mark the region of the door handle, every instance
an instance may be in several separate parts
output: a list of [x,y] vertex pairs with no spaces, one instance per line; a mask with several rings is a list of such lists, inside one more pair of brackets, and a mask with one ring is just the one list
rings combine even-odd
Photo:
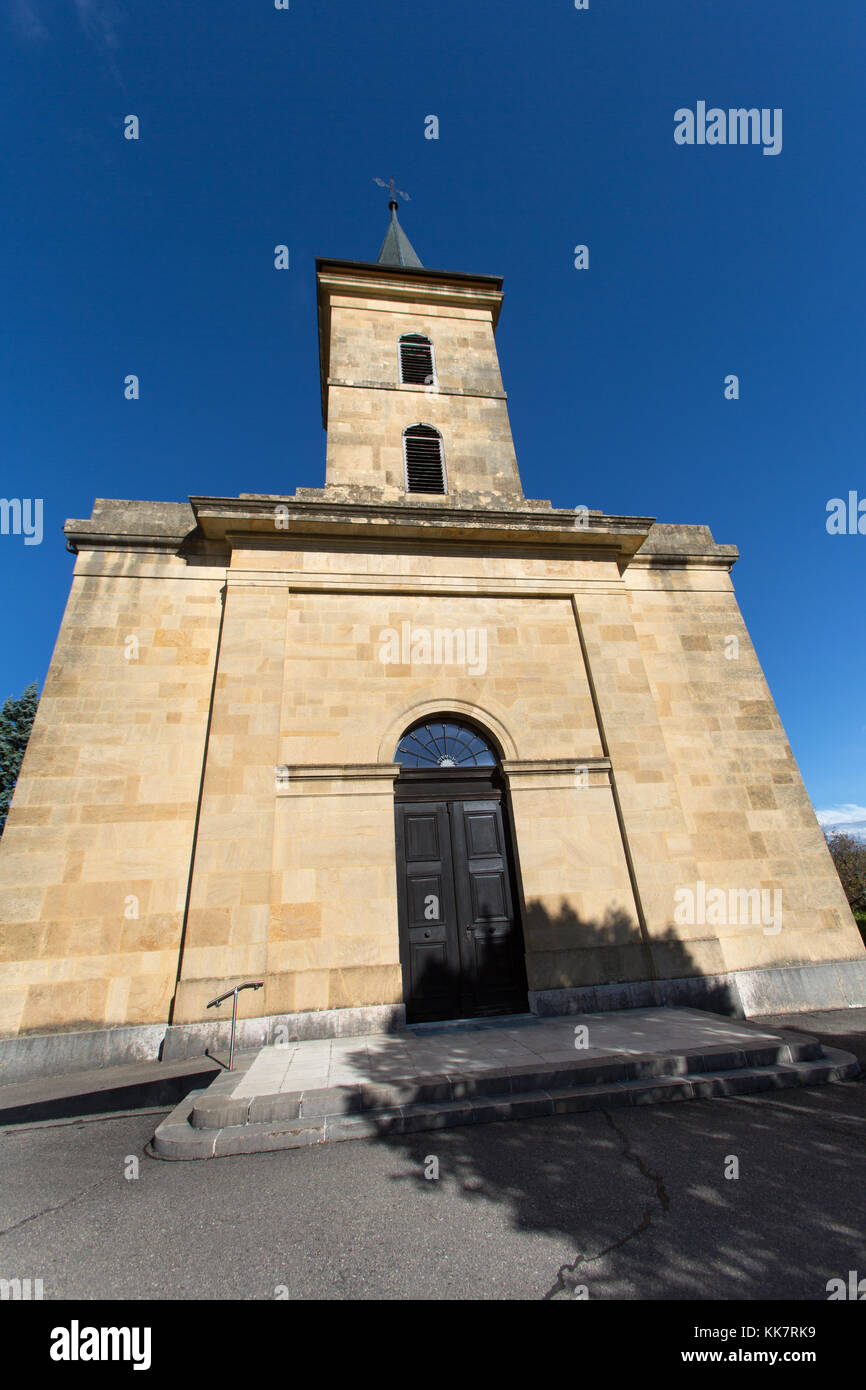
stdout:
[[465,926],[465,931],[467,935],[471,935],[474,929],[473,924],[470,923]]

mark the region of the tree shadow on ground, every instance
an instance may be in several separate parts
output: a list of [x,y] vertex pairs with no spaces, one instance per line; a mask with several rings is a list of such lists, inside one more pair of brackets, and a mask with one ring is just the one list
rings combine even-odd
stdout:
[[[436,1184],[424,1175],[431,1158],[437,1158],[441,1180],[456,1183],[465,1201],[506,1207],[513,1229],[561,1238],[571,1254],[539,1297],[573,1297],[583,1287],[590,1297],[635,1297],[643,1299],[827,1299],[826,1282],[863,1266],[863,1183],[866,1161],[861,1138],[866,1108],[866,1087],[854,1082],[807,1089],[783,1088],[745,1097],[634,1106],[395,1135],[383,1124],[370,1142],[382,1142],[400,1163],[392,1181],[415,1183],[419,1196],[419,1240]],[[616,951],[623,960],[646,952],[631,923],[616,916],[596,925],[580,921],[566,908],[546,919],[535,904],[528,939],[578,940],[604,954],[608,980]],[[687,946],[671,928],[653,947],[667,979],[698,974]],[[373,1082],[393,1080],[393,1065],[360,1048],[345,1050],[344,1059]],[[701,1006],[726,1016],[735,1012],[731,994],[721,986]],[[471,1044],[455,1030],[448,1033],[456,1070]],[[659,1047],[659,1033],[652,1029],[652,1050]]]

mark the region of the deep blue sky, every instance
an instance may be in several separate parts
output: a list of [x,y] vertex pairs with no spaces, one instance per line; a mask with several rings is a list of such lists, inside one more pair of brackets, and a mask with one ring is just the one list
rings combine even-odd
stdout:
[[[2,22],[2,333],[0,439],[3,496],[44,497],[46,538],[39,547],[0,536],[3,605],[0,699],[45,675],[72,574],[60,529],[66,517],[89,517],[94,496],[166,499],[322,485],[325,447],[319,404],[314,257],[374,260],[387,225],[387,200],[372,178],[391,176],[412,195],[400,218],[426,266],[505,276],[506,301],[497,338],[526,495],[711,527],[716,539],[742,549],[733,574],[741,606],[816,807],[866,806],[866,646],[862,608],[866,536],[828,536],[826,501],[865,488],[863,83],[866,25],[862,0],[594,0],[585,12],[568,0],[436,0],[294,0],[286,13],[267,0],[8,0]],[[783,151],[674,144],[674,110],[697,104],[783,109]],[[134,112],[142,124],[138,142],[123,139],[123,118]],[[141,376],[141,400],[123,400],[125,374]],[[273,269],[274,244],[290,246],[291,270]],[[590,245],[590,270],[573,269],[573,246]],[[740,400],[723,399],[726,374],[739,374]],[[423,138],[428,114],[440,119],[439,141]]]

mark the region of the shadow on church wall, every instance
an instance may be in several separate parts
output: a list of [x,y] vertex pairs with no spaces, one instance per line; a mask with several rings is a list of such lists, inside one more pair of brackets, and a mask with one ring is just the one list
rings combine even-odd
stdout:
[[[525,935],[530,961],[530,989],[541,990],[612,985],[622,988],[655,980],[667,982],[664,994],[657,997],[659,1002],[695,1000],[688,982],[701,980],[701,1001],[695,1006],[719,1013],[735,1015],[740,1009],[738,995],[719,980],[704,976],[677,928],[670,922],[663,933],[653,935],[649,946],[643,939],[632,915],[620,908],[609,908],[601,920],[591,921],[581,918],[564,899],[554,914],[539,901],[531,899],[527,902]],[[685,981],[680,987],[670,982]],[[652,999],[641,1001],[650,1005]]]

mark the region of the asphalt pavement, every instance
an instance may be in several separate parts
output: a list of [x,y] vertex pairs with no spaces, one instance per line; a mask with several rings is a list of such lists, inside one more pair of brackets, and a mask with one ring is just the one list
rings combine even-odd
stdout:
[[[826,1300],[828,1280],[866,1272],[866,1081],[856,1081],[732,1099],[687,1102],[488,1125],[206,1161],[167,1163],[143,1154],[162,1111],[19,1126],[0,1131],[0,1278],[42,1278],[45,1299],[382,1299],[463,1300],[627,1299]],[[804,1030],[864,1055],[863,1039],[849,1010],[841,1028],[814,1014],[801,1019]]]

